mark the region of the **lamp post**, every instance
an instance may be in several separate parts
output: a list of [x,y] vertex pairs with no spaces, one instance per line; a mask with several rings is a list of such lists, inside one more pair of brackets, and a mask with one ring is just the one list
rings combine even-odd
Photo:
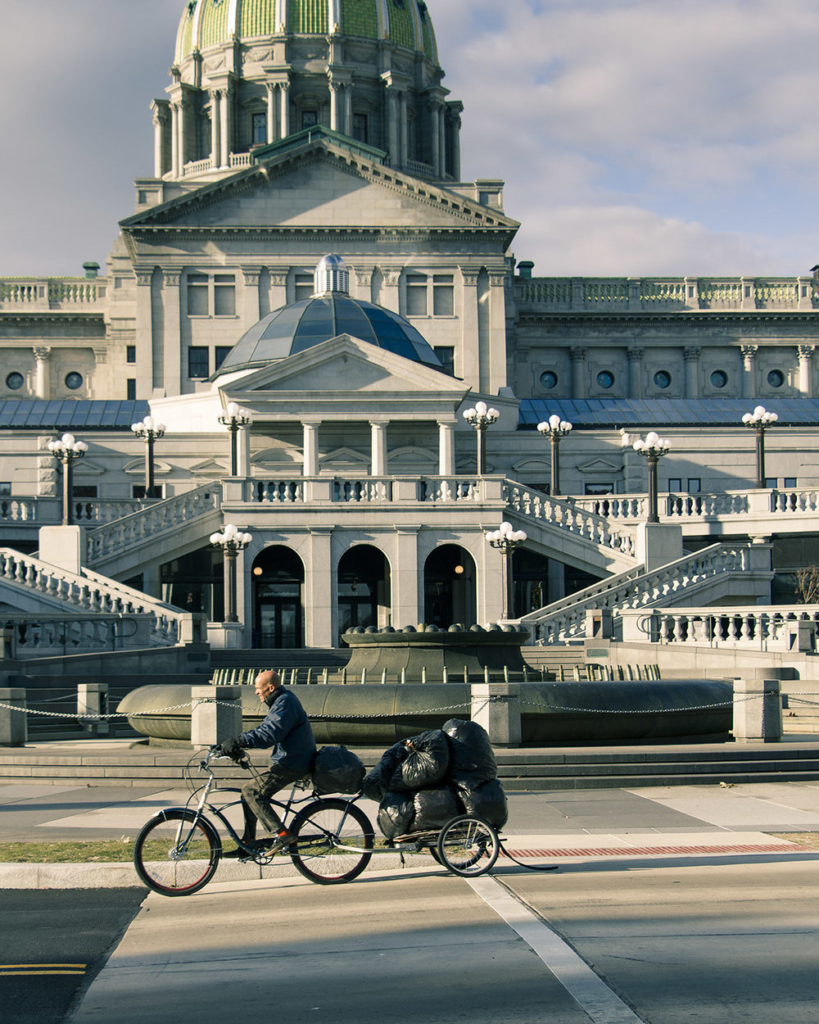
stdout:
[[252,423],[252,416],[249,410],[241,407],[235,403],[228,403],[226,414],[218,417],[218,422],[227,427],[231,437],[231,476],[235,478],[238,474],[238,430]]
[[145,440],[146,447],[145,460],[145,498],[155,498],[154,449],[155,441],[164,436],[166,428],[164,424],[158,423],[151,416],[147,416],[140,422],[132,424],[131,429],[136,437]]
[[745,426],[756,431],[756,460],[757,476],[756,487],[760,489],[765,487],[765,453],[764,440],[766,430],[778,422],[778,417],[776,413],[766,411],[763,406],[757,406],[752,413],[743,414],[742,421]]
[[252,535],[248,533],[241,533],[234,524],[226,524],[221,532],[212,534],[209,539],[214,547],[223,551],[225,571],[224,581],[225,591],[225,622],[238,622],[237,607],[237,559],[239,552],[244,550],[250,543],[252,539]]
[[479,401],[474,407],[463,412],[464,419],[475,429],[477,436],[477,475],[482,476],[485,472],[486,453],[485,442],[485,432],[490,425],[496,422],[500,414],[498,410],[487,407],[486,403]]
[[514,596],[512,558],[513,552],[526,541],[527,535],[525,531],[515,531],[510,523],[504,521],[499,530],[486,532],[485,537],[490,546],[497,549],[502,553],[504,560],[506,583],[504,590],[505,602],[502,618],[509,619],[513,614]]
[[73,496],[72,491],[73,463],[84,456],[88,449],[88,445],[82,441],[77,441],[71,433],[65,433],[61,439],[49,442],[48,447],[54,457],[62,464],[63,473],[62,525],[71,525]]
[[652,431],[646,435],[646,440],[639,439],[633,443],[634,450],[641,456],[647,459],[648,465],[648,489],[649,511],[647,519],[647,523],[659,523],[658,506],[658,490],[657,467],[660,458],[668,454],[671,446],[670,441],[660,438],[656,432]]
[[560,494],[559,466],[559,446],[560,440],[572,431],[572,423],[565,421],[561,421],[559,416],[552,414],[548,420],[540,423],[537,428],[542,435],[550,438],[551,444],[551,493],[554,497]]

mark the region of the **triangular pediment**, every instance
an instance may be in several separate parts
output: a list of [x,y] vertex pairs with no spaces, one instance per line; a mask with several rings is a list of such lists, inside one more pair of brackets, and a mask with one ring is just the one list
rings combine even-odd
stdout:
[[[145,462],[143,458],[131,461],[124,465],[123,469],[125,473],[133,475],[144,475],[145,471]],[[166,475],[170,473],[172,469],[170,464],[162,460],[154,459],[153,465],[155,475]]]
[[284,152],[274,152],[264,161],[141,212],[121,222],[125,234],[139,233],[140,228],[202,228],[264,232],[268,230],[319,227],[324,232],[354,228],[427,229],[479,229],[513,235],[520,225],[498,211],[442,187],[394,170],[322,138]]
[[581,464],[576,468],[584,473],[616,473],[622,471],[622,465],[618,465],[605,459],[597,458]]
[[189,467],[188,472],[194,475],[210,478],[217,478],[224,477],[228,471],[227,465],[221,463],[216,460],[209,458],[193,465]]
[[338,468],[347,467],[358,470],[369,466],[370,460],[369,455],[363,453],[347,447],[341,447],[322,456],[319,461],[321,466],[327,466],[331,465]]

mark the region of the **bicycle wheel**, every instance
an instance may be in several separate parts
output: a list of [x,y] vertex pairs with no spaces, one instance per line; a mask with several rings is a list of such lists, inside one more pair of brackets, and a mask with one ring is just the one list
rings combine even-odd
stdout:
[[354,805],[339,799],[320,799],[310,804],[296,816],[290,831],[297,837],[289,851],[294,865],[303,876],[319,884],[336,884],[353,880],[364,870],[371,858],[374,840],[373,827],[364,812]]
[[205,886],[215,873],[221,854],[221,842],[212,824],[206,819],[197,817],[193,811],[182,809],[168,809],[160,812],[143,826],[134,843],[134,865],[141,880],[154,891],[165,896],[184,896],[193,894]]
[[500,844],[497,833],[493,826],[477,817],[469,815],[463,815],[452,819],[444,826],[438,837],[437,850],[441,863],[454,873],[463,876],[477,876],[489,871],[494,865],[498,857]]

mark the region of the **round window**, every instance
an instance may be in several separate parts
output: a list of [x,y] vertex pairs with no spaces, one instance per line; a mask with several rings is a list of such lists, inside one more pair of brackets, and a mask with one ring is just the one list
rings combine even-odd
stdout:
[[723,371],[715,371],[711,374],[710,379],[711,384],[714,388],[721,389],[727,385],[728,379],[727,374]]
[[779,370],[771,370],[767,376],[768,385],[774,388],[778,388],[782,387],[785,381],[784,374]]
[[671,383],[671,375],[666,371],[659,371],[655,373],[653,378],[655,386],[660,389],[667,389]]
[[596,380],[599,387],[607,390],[612,388],[614,384],[615,378],[613,373],[609,371],[601,371],[597,376]]
[[546,371],[540,375],[540,383],[543,388],[549,390],[554,389],[558,382],[558,377],[556,373],[552,371]]
[[83,377],[80,373],[72,372],[65,377],[65,386],[71,390],[79,390],[83,385]]
[[21,389],[24,384],[24,376],[18,372],[11,372],[6,376],[5,383],[7,388],[14,391]]

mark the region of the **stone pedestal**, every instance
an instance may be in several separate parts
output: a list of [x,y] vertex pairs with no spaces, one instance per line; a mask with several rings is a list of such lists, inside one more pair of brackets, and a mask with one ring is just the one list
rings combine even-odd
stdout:
[[779,680],[769,679],[734,679],[733,735],[737,742],[780,742],[783,734],[781,701]]
[[243,623],[223,623],[207,622],[207,641],[212,649],[240,649],[244,647],[244,632],[245,628]]
[[75,525],[42,527],[39,531],[39,560],[79,576],[85,560],[86,550],[85,528]]
[[15,687],[13,688],[0,688],[0,704],[8,706],[0,708],[0,746],[24,746],[27,739],[26,689]]
[[77,698],[77,713],[83,727],[95,736],[107,736],[109,732],[109,723],[107,719],[91,718],[83,718],[89,715],[103,715],[108,713],[108,684],[79,684]]
[[471,718],[485,729],[493,746],[505,747],[510,746],[520,746],[522,739],[520,697],[520,688],[518,684],[485,683],[471,685],[471,699],[472,707]]
[[191,686],[192,713],[191,730],[191,742],[194,747],[202,747],[216,744],[242,733],[242,708],[241,704],[242,686]]
[[682,528],[674,524],[644,523],[637,528],[636,547],[636,556],[639,561],[645,564],[646,570],[650,572],[682,557],[683,553]]

